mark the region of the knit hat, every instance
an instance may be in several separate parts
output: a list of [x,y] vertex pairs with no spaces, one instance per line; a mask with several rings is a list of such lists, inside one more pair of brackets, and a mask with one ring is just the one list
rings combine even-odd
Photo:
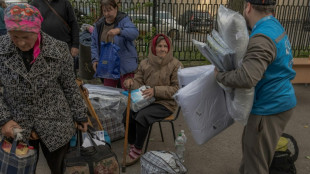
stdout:
[[14,30],[17,31],[21,31],[39,33],[41,29],[41,24],[43,20],[43,19],[38,9],[28,4],[12,4],[5,9],[4,15],[4,19],[6,26],[7,30],[10,31]]
[[276,0],[245,0],[248,2],[255,5],[275,5],[276,4]]

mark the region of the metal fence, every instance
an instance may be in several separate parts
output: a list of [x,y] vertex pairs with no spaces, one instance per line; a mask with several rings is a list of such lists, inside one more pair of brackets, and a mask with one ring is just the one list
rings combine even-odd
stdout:
[[[171,37],[174,45],[174,54],[180,61],[204,61],[205,59],[194,46],[191,40],[195,39],[199,41],[205,42],[207,36],[213,29],[217,29],[216,21],[217,17],[217,10],[221,4],[230,7],[237,11],[242,12],[244,0],[155,0],[151,1],[141,0],[118,0],[120,10],[128,14],[139,29],[140,35],[136,42],[137,50],[141,59],[147,57],[148,47],[148,43],[151,37],[157,33],[165,33]],[[284,27],[291,41],[293,52],[295,57],[308,57],[310,53],[310,0],[277,0],[277,3],[275,16]],[[94,21],[100,17],[100,1],[96,0],[72,0],[71,2],[76,12],[78,20],[80,24],[85,23],[93,24]]]

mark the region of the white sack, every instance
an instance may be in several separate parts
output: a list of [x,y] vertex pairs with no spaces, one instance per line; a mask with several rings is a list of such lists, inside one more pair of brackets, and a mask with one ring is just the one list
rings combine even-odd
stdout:
[[179,68],[178,71],[178,80],[180,88],[181,88],[187,85],[198,78],[203,74],[208,71],[210,71],[214,69],[214,66],[206,65],[202,66],[198,66],[185,68]]
[[217,83],[214,76],[214,65],[208,65],[210,68],[198,78],[179,90],[174,96],[175,100],[182,109],[182,113],[189,128],[197,144],[202,144],[206,142],[219,133],[228,127],[233,123],[233,119],[228,114],[225,100],[224,91]]

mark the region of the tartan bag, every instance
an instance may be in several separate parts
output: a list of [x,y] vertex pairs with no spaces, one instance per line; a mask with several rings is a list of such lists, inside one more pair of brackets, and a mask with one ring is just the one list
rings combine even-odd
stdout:
[[35,173],[37,158],[37,151],[35,150],[33,154],[23,158],[21,158],[15,155],[16,148],[17,144],[17,142],[14,138],[14,141],[13,141],[10,153],[7,152],[2,149],[2,145],[4,141],[4,138],[3,138],[0,144],[0,173],[3,174],[33,174]]
[[141,174],[184,174],[188,171],[187,170],[175,153],[171,152],[161,151],[150,151],[141,156]]
[[115,79],[119,79],[120,77],[120,59],[118,53],[120,47],[115,44],[112,42],[101,42],[100,47],[99,61],[97,67],[94,77],[97,78]]
[[64,159],[64,174],[119,174],[120,172],[119,165],[116,154],[112,151],[110,146],[107,142],[105,145],[97,145],[93,139],[91,135],[96,136],[95,134],[90,132],[89,128],[87,133],[92,146],[86,148],[82,147],[82,138],[81,131],[77,130],[77,147],[70,147],[70,148]]

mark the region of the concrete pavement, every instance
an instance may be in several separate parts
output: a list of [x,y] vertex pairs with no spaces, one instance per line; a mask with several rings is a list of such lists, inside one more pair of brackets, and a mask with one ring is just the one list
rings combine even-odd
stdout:
[[[237,122],[203,145],[197,145],[194,141],[182,116],[180,116],[175,122],[176,134],[183,128],[188,138],[186,146],[185,157],[185,161],[184,165],[188,168],[188,174],[237,174],[241,159],[241,137],[243,129],[242,125]],[[291,120],[287,126],[285,132],[294,136],[297,141],[299,148],[299,157],[295,164],[297,169],[297,174],[310,174],[310,160],[305,157],[310,155],[310,86],[300,85],[294,85],[298,103],[294,114]],[[151,140],[149,144],[148,150],[161,150],[174,151],[174,142],[169,122],[162,124],[164,134],[165,142],[161,142],[160,134],[158,124],[155,124],[152,131]],[[117,154],[120,165],[121,167],[122,160],[123,144],[123,140],[112,142],[113,151]],[[37,174],[49,174],[50,172],[43,156],[41,156],[37,168]],[[126,174],[140,174],[140,163],[126,168]]]

